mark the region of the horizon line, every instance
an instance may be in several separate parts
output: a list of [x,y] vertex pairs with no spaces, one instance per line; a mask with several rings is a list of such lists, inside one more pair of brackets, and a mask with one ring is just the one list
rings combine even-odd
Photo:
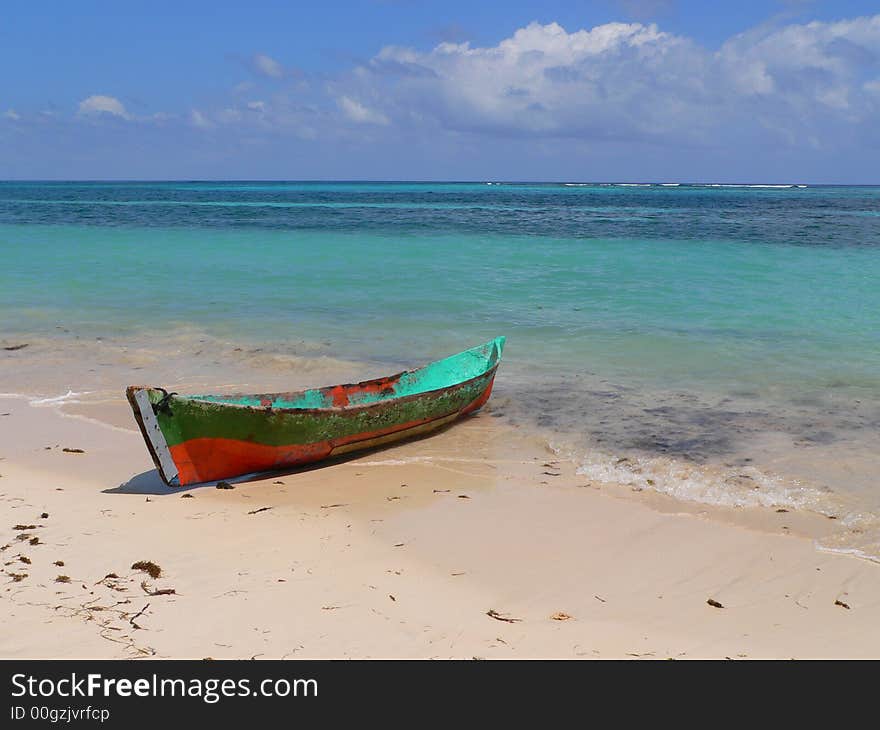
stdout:
[[409,179],[381,178],[193,178],[186,177],[158,178],[125,178],[107,177],[103,178],[0,178],[0,183],[160,183],[164,182],[181,183],[367,183],[390,184],[500,184],[517,185],[528,184],[567,185],[697,186],[723,185],[744,186],[797,186],[848,187],[880,187],[880,182],[865,183],[815,182],[807,180],[783,181],[678,180],[674,179],[640,180],[629,179],[615,180],[539,179],[466,178],[456,179],[440,179],[418,178]]

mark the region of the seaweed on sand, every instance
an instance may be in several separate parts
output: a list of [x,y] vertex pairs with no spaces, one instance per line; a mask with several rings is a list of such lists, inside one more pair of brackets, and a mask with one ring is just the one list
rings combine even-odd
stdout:
[[138,561],[132,564],[131,568],[135,570],[139,570],[148,574],[153,580],[161,576],[161,568],[155,563],[151,561]]

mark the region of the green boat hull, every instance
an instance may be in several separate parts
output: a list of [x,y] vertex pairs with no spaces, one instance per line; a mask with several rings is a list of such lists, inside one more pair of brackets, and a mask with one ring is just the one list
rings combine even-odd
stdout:
[[503,336],[484,344],[418,369],[368,381],[297,392],[250,395],[204,395],[182,396],[157,387],[129,386],[127,396],[158,471],[167,485],[182,486],[286,469],[362,449],[371,448],[433,431],[481,407],[489,398],[504,345]]

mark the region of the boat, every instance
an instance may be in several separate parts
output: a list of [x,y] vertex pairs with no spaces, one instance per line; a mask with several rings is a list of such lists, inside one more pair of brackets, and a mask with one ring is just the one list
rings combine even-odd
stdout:
[[276,472],[360,450],[369,449],[434,431],[481,408],[489,399],[506,338],[499,337],[487,343],[416,369],[372,380],[286,393],[215,395],[182,395],[157,387],[129,386],[125,393],[160,476],[169,487],[180,487]]

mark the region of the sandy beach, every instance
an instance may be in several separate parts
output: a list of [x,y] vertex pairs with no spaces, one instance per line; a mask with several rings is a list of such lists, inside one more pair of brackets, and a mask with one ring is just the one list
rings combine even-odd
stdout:
[[[0,115],[0,659],[193,659],[194,675],[212,669],[200,660],[362,659],[525,659],[696,660],[880,659],[880,2],[729,3],[721,12],[693,0],[482,3],[465,2],[219,3],[83,3],[7,3],[0,65],[8,70]],[[528,684],[452,680],[449,707],[467,704],[467,692],[491,707],[527,692],[545,713],[579,698],[530,662]],[[86,719],[111,693],[45,691],[35,671],[9,717],[62,721],[48,711],[63,698],[68,718]],[[366,707],[409,692],[392,678],[370,692],[352,673],[349,695],[328,676],[330,708]],[[176,693],[166,705],[142,703],[133,677],[112,685],[138,717],[179,719]],[[241,691],[241,711],[296,712],[288,694]],[[430,706],[443,682],[408,675]],[[202,723],[211,698],[186,694]]]
[[[726,509],[682,504],[662,495],[585,479],[535,438],[492,417],[492,406],[440,434],[324,466],[220,489],[171,490],[160,482],[122,398],[90,406],[38,407],[25,398],[0,397],[0,485],[4,631],[0,641],[0,657],[66,657],[289,658],[352,657],[487,658],[709,658],[870,657],[880,654],[875,618],[880,596],[879,565],[865,560],[817,551],[813,541],[829,532],[831,521],[817,515],[761,509]],[[155,577],[132,565],[152,562],[161,572]]]

